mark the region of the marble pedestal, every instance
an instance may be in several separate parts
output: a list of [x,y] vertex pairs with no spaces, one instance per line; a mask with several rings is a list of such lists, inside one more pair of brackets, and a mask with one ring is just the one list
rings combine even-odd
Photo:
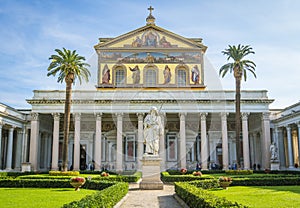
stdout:
[[279,170],[280,168],[280,166],[279,161],[271,161],[271,170]]
[[157,155],[144,155],[141,161],[142,161],[142,180],[140,183],[140,189],[149,190],[162,190],[163,188],[163,184],[161,180],[160,179],[160,164],[162,159]]

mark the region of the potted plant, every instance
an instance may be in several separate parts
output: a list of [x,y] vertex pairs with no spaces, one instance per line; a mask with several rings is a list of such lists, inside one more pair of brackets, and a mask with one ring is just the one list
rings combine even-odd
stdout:
[[219,183],[220,187],[224,188],[222,189],[227,189],[232,182],[232,178],[230,177],[223,176],[219,177]]
[[193,174],[195,176],[202,176],[202,175],[201,171],[194,171]]
[[83,184],[84,186],[85,181],[86,181],[84,177],[73,177],[70,179],[70,183],[75,189],[75,191],[79,191],[79,189]]
[[102,172],[101,175],[102,177],[106,177],[109,176],[109,173],[105,172]]
[[187,169],[185,168],[181,168],[180,172],[182,173],[180,174],[186,174],[187,173]]

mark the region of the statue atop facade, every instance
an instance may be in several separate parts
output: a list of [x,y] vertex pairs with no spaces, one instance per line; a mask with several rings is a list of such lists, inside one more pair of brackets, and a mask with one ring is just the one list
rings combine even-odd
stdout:
[[278,150],[277,146],[275,142],[273,142],[270,146],[271,160],[272,161],[277,161],[278,159]]
[[159,139],[162,134],[163,130],[162,121],[161,123],[161,118],[158,111],[156,107],[151,107],[150,112],[145,118],[144,121],[144,143],[146,146],[145,154],[146,153],[147,154],[158,155],[159,147]]

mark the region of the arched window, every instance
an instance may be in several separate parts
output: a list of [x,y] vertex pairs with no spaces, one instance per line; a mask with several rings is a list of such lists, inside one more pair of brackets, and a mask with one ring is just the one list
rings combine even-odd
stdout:
[[125,70],[121,67],[117,67],[115,70],[114,78],[115,82],[115,84],[114,82],[115,86],[120,86],[125,84],[125,79],[126,75],[125,74]]
[[155,69],[147,69],[145,73],[144,82],[145,85],[148,86],[155,86],[157,83],[157,74]]
[[177,82],[177,86],[186,86],[187,84],[187,74],[186,69],[182,68],[179,68],[177,71],[177,78],[176,76],[177,80],[176,78]]

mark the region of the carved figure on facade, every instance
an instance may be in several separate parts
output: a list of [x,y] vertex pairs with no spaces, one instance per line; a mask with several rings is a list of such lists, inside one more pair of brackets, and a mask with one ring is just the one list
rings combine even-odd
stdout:
[[102,84],[109,84],[110,78],[110,69],[109,69],[107,64],[106,63],[102,71]]
[[130,71],[132,71],[132,74],[133,84],[139,84],[140,82],[140,70],[137,64],[134,68],[129,67]]
[[191,74],[191,79],[194,83],[195,84],[199,84],[199,80],[200,72],[197,65],[195,65],[192,69],[191,71],[192,75]]
[[272,161],[277,161],[278,159],[278,148],[275,142],[273,142],[270,146],[271,160]]
[[170,83],[171,79],[171,71],[169,67],[167,66],[169,65],[166,65],[164,71],[163,70],[164,78],[164,84],[166,84]]
[[159,139],[162,134],[163,130],[163,128],[161,118],[158,111],[156,107],[151,107],[150,112],[145,118],[144,121],[144,143],[146,146],[146,148],[145,153],[148,154],[158,155],[159,147]]

